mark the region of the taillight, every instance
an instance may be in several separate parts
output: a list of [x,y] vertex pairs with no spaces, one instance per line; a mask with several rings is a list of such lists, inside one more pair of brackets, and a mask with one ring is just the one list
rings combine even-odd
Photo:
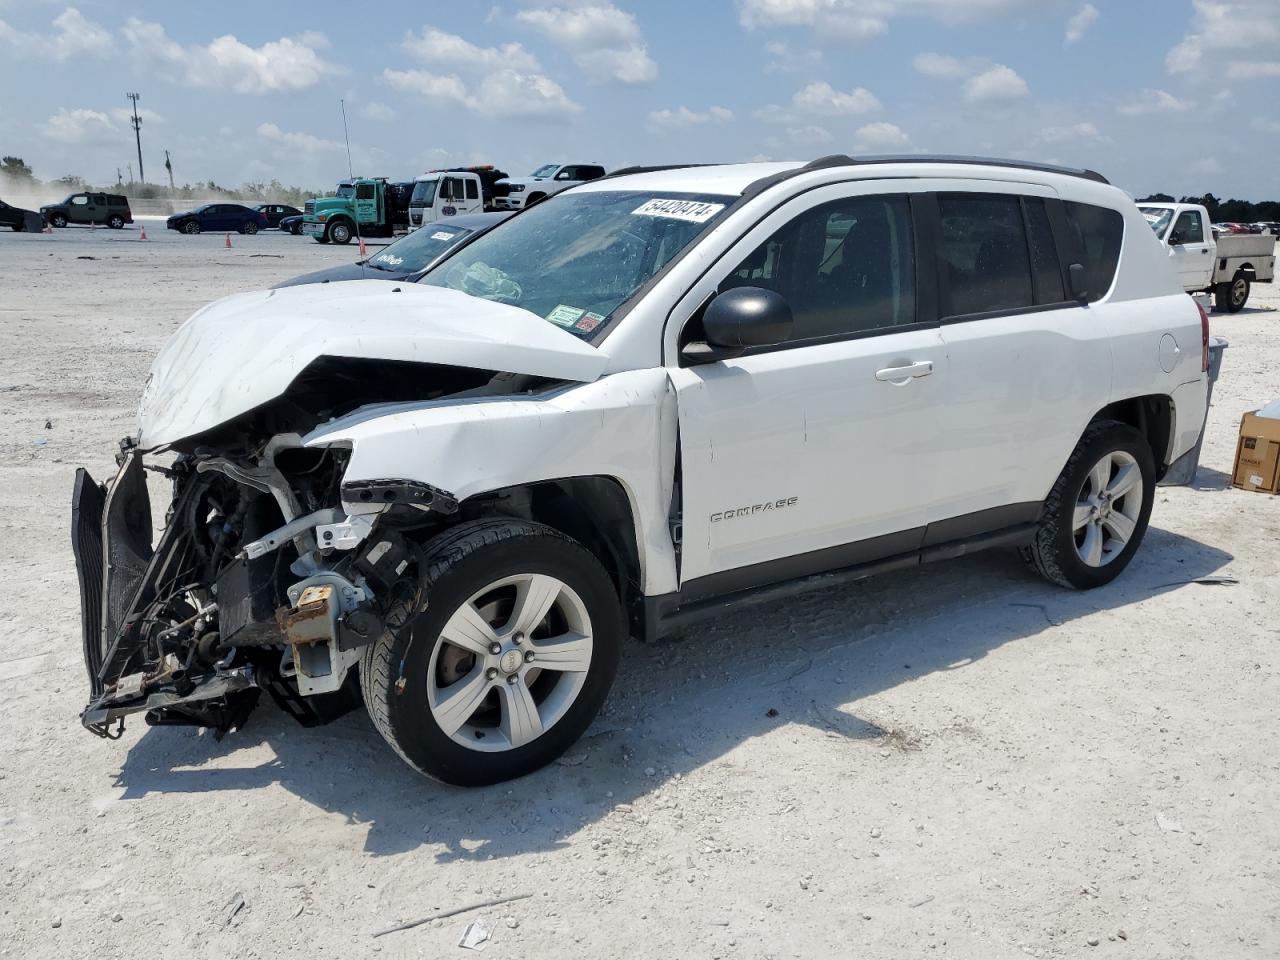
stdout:
[[1199,310],[1201,321],[1202,343],[1202,372],[1208,372],[1210,364],[1209,337],[1210,337],[1208,316],[1202,305],[1196,301],[1197,309]]

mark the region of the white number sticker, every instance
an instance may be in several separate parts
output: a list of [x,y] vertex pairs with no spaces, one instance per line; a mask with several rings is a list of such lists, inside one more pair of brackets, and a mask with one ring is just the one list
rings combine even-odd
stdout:
[[447,240],[452,239],[455,235],[454,233],[445,231],[437,231],[431,235],[431,239],[438,240]]
[[704,223],[724,209],[724,204],[674,199],[654,199],[646,202],[633,211],[633,215],[660,217],[695,223]]

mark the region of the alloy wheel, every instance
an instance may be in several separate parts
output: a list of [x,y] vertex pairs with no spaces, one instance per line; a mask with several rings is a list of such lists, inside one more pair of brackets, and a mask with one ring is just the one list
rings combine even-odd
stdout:
[[1078,557],[1090,567],[1104,567],[1121,554],[1135,532],[1143,503],[1144,487],[1141,469],[1133,456],[1122,449],[1104,454],[1089,472],[1076,499],[1072,524],[1074,542]]

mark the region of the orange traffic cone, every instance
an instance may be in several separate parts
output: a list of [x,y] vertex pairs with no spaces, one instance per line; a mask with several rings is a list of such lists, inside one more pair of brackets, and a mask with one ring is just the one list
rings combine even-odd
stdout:
[[229,232],[225,234],[225,248],[230,249],[232,248],[232,245]]
[[46,222],[41,232],[45,234],[53,235],[53,230],[52,225]]
[[359,244],[359,255],[362,259],[367,257],[367,252],[365,243],[362,237],[360,237],[358,242]]
[[145,230],[145,226],[141,226],[140,230],[141,230],[140,234],[139,239],[144,241],[148,239]]

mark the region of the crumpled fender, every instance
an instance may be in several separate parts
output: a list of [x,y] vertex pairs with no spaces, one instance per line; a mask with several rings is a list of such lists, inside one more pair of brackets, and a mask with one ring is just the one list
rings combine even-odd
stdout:
[[514,485],[581,476],[606,476],[618,481],[629,498],[634,520],[644,593],[649,595],[674,591],[678,587],[673,544],[667,523],[673,483],[676,442],[676,397],[663,368],[618,372],[591,383],[569,385],[547,394],[472,398],[369,406],[320,427],[303,438],[304,446],[351,445],[352,451],[343,482],[397,478],[421,481],[449,492],[459,501]]

